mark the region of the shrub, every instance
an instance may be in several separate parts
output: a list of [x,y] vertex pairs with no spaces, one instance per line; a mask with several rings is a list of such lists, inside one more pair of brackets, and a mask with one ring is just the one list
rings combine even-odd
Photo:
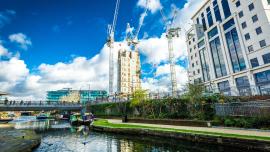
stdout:
[[229,118],[225,118],[224,125],[228,127],[232,127],[235,126],[235,121],[233,119]]

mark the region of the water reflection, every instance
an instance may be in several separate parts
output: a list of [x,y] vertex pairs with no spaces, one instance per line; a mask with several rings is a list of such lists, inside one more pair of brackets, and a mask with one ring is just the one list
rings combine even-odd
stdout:
[[231,149],[227,147],[221,147],[213,145],[207,144],[200,144],[178,140],[171,139],[167,139],[151,137],[139,136],[134,135],[132,136],[103,133],[94,132],[90,131],[88,127],[84,126],[76,127],[71,127],[68,122],[49,120],[43,121],[39,121],[33,120],[35,121],[24,122],[26,121],[18,122],[17,120],[15,127],[18,129],[33,129],[37,131],[42,137],[42,141],[39,147],[33,151],[38,152],[165,152],[207,152],[235,151],[242,151],[237,149]]

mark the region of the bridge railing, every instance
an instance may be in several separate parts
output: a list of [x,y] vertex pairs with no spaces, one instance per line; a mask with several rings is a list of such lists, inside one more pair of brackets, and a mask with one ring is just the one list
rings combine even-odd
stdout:
[[1,102],[0,106],[17,107],[45,107],[50,107],[54,106],[61,107],[77,107],[82,106],[81,104],[76,102],[72,103],[67,102],[61,103],[57,103],[41,102],[25,101],[6,101],[2,103]]

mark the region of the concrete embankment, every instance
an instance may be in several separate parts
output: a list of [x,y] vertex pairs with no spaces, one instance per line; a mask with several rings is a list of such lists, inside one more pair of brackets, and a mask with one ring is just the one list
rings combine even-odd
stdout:
[[229,147],[234,147],[239,148],[244,150],[255,151],[270,151],[270,140],[266,139],[266,140],[257,139],[255,138],[251,139],[247,138],[243,138],[233,137],[233,134],[230,138],[230,134],[224,134],[220,135],[208,134],[204,132],[200,133],[183,132],[173,131],[168,131],[160,129],[148,129],[143,127],[141,128],[135,128],[130,125],[129,124],[130,127],[127,126],[123,127],[113,127],[113,125],[108,127],[109,126],[95,125],[95,123],[92,127],[93,130],[103,132],[107,132],[119,134],[125,134],[137,136],[139,135],[144,136],[153,136],[162,137],[164,141],[165,139],[163,138],[172,138],[181,140],[185,140],[193,142],[212,144],[224,146]]
[[0,151],[3,152],[31,152],[34,148],[38,147],[41,141],[41,137],[31,130],[16,130],[12,125],[8,124],[0,124]]

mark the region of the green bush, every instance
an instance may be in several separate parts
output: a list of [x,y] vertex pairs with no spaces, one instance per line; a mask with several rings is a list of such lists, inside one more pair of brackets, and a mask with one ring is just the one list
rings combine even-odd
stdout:
[[224,125],[228,127],[232,127],[235,126],[235,120],[230,118],[225,118]]

